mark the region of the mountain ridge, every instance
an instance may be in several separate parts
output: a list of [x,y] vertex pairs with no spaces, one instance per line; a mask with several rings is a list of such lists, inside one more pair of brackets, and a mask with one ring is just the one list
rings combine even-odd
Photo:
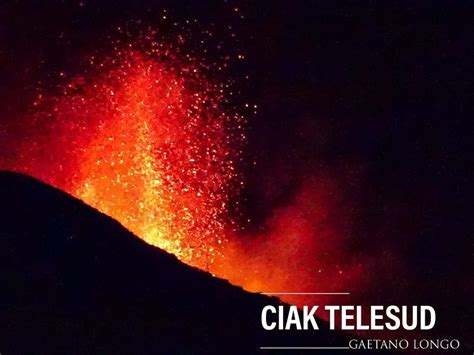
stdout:
[[278,299],[245,291],[241,288],[181,262],[175,256],[147,244],[127,230],[118,222],[57,189],[28,176],[9,172],[0,172],[0,279],[5,288],[1,295],[0,322],[0,352],[7,354],[21,353],[116,354],[150,353],[177,354],[241,354],[262,353],[261,346],[346,346],[349,337],[339,331],[329,331],[324,324],[319,331],[264,331],[260,323],[260,312],[265,305],[284,305]]

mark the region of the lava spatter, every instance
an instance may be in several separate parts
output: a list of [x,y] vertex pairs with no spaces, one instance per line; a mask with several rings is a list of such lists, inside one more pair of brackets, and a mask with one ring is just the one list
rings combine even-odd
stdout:
[[100,58],[91,55],[85,74],[68,79],[58,95],[40,94],[36,103],[33,124],[35,132],[44,132],[26,145],[17,167],[76,196],[92,206],[116,219],[141,238],[174,254],[187,263],[205,268],[219,256],[219,245],[227,240],[224,232],[230,198],[238,186],[235,162],[238,157],[238,142],[243,139],[242,127],[243,117],[237,113],[228,113],[223,109],[224,85],[208,81],[204,72],[209,68],[187,54],[183,60],[172,46],[166,47],[148,35],[140,38],[140,45],[117,43],[112,52]]
[[[155,31],[132,38],[128,34],[87,56],[84,64],[74,68],[75,74],[66,71],[59,73],[60,85],[42,86],[29,114],[13,125],[5,127],[13,154],[0,157],[0,167],[29,174],[73,195],[115,219],[139,237],[174,254],[184,262],[208,271],[248,290],[258,292],[331,290],[346,291],[346,287],[358,283],[366,268],[347,256],[344,238],[345,233],[343,221],[351,218],[340,211],[337,202],[339,192],[331,177],[311,184],[303,189],[287,207],[274,211],[262,230],[255,234],[244,232],[231,217],[236,210],[243,182],[239,169],[245,137],[246,120],[231,103],[232,83],[217,80],[225,59],[208,64],[185,50],[180,35],[175,42],[161,39]],[[301,305],[309,299],[302,297],[281,296],[286,301]],[[278,175],[273,182],[278,189]]]

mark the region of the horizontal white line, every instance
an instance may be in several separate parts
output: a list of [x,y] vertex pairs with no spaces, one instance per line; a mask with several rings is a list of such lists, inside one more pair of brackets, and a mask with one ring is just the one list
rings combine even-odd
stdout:
[[350,293],[348,292],[265,292],[261,294],[268,295],[350,295]]
[[261,350],[348,350],[351,348],[347,347],[278,347],[274,346],[276,347],[260,347]]

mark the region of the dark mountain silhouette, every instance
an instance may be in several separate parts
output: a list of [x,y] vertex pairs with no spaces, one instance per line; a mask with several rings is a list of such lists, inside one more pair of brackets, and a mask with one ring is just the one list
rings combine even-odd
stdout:
[[260,312],[265,304],[278,304],[277,300],[261,295],[249,293],[222,280],[184,264],[175,257],[157,248],[148,245],[128,231],[117,222],[80,201],[56,189],[24,175],[2,172],[0,178],[0,280],[2,285],[0,299],[0,353],[5,354],[130,354],[134,353],[183,354],[243,354],[269,352],[258,348],[263,346],[347,346],[347,337],[338,332],[324,330],[302,332],[264,331],[260,324]]

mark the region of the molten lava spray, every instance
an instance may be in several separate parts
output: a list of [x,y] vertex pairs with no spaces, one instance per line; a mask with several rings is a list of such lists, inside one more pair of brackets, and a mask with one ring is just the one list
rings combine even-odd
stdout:
[[148,242],[174,254],[187,263],[204,268],[213,263],[218,253],[218,246],[225,241],[224,224],[229,201],[237,179],[233,160],[239,157],[234,149],[241,138],[242,116],[223,111],[223,86],[209,83],[201,72],[207,71],[205,66],[190,57],[178,58],[172,50],[155,41],[149,36],[144,39],[147,49],[118,44],[113,53],[104,58],[89,57],[89,71],[82,76],[70,78],[58,95],[38,95],[31,130],[45,133],[25,142],[15,168],[39,178],[68,192],[119,221],[130,230]]
[[[208,78],[213,68],[172,46],[156,40],[156,33],[150,33],[132,41],[114,42],[111,49],[88,57],[86,67],[79,75],[60,74],[63,83],[59,89],[43,89],[39,93],[29,116],[24,118],[18,125],[4,128],[11,133],[9,145],[18,149],[15,155],[1,157],[0,167],[29,174],[70,193],[117,220],[147,242],[173,253],[186,263],[205,269],[251,291],[278,292],[347,291],[346,287],[357,282],[364,271],[358,262],[347,259],[343,248],[345,231],[337,228],[345,218],[334,204],[337,188],[329,179],[314,182],[303,188],[290,205],[275,212],[263,232],[252,235],[242,235],[229,213],[231,201],[235,201],[243,183],[236,167],[245,138],[244,132],[245,120],[239,113],[229,112],[226,97],[228,84],[215,83]],[[284,300],[299,304],[315,301],[300,297],[282,296]]]

